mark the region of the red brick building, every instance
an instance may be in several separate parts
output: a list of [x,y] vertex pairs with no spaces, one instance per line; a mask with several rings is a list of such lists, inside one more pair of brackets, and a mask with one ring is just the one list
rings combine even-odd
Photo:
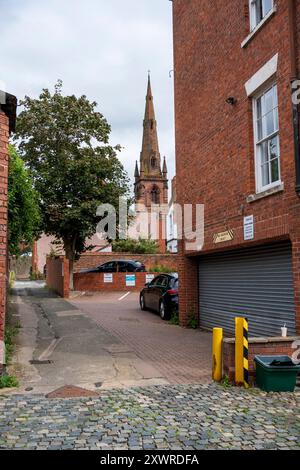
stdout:
[[[168,205],[168,188],[167,167],[165,157],[162,165],[157,132],[157,123],[155,115],[153,96],[151,86],[150,77],[149,75],[148,82],[145,110],[145,114],[143,124],[143,133],[142,148],[140,156],[140,166],[136,161],[135,176],[135,200],[137,213],[143,212],[138,208],[138,204],[144,206],[148,212],[151,210],[152,205]],[[156,237],[161,253],[166,252],[166,214],[158,214],[158,227]],[[148,230],[146,235],[150,235],[150,230]]]
[[187,252],[183,242],[179,243],[180,272],[180,316],[182,325],[187,325],[189,315],[199,315],[200,326],[207,328],[222,326],[229,332],[233,330],[235,315],[246,315],[249,319],[250,335],[280,336],[280,328],[286,322],[289,335],[300,334],[300,202],[299,109],[296,99],[292,100],[293,86],[300,73],[300,2],[293,0],[186,0],[173,0],[175,80],[177,201],[181,204],[205,204],[204,246],[200,252]]
[[8,144],[9,134],[15,129],[16,111],[16,98],[10,94],[0,91],[0,374],[5,363],[4,344],[4,331],[6,307],[7,273],[7,198],[8,176]]

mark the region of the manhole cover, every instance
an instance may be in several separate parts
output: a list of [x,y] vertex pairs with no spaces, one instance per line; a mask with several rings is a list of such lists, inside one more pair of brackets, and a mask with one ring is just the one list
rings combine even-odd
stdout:
[[96,392],[79,387],[71,385],[67,385],[53,391],[46,395],[46,398],[70,398],[89,397],[96,397],[100,396]]

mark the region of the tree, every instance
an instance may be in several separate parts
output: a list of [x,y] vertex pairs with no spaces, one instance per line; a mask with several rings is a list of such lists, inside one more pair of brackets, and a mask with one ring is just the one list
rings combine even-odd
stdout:
[[114,252],[132,253],[139,254],[157,254],[159,248],[156,242],[152,240],[140,238],[139,240],[132,239],[120,240],[116,240],[112,242],[112,247]]
[[38,233],[41,220],[37,193],[33,187],[33,182],[25,166],[23,161],[18,155],[14,147],[10,144],[9,149],[9,157],[8,198],[8,244],[9,254],[18,256],[21,252],[21,244],[31,245]]
[[53,95],[48,89],[44,89],[37,100],[26,96],[21,104],[24,108],[18,118],[16,137],[19,142],[19,152],[31,170],[36,188],[41,195],[41,206],[43,217],[43,225],[45,233],[55,236],[58,241],[62,241],[70,267],[70,288],[73,289],[73,263],[87,247],[84,242],[96,232],[96,227],[100,220],[96,213],[99,204],[111,204],[118,210],[119,196],[128,196],[128,179],[121,163],[116,156],[121,146],[109,146],[110,127],[103,115],[96,111],[97,103],[91,102],[84,96],[79,97],[62,95],[62,81],[57,81]]

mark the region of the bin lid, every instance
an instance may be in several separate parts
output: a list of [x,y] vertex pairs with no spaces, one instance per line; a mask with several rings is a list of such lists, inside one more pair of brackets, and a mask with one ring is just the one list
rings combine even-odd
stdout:
[[289,356],[279,356],[273,355],[275,356],[255,356],[254,359],[255,362],[258,363],[268,369],[289,369],[299,370],[300,372],[300,364],[295,364]]

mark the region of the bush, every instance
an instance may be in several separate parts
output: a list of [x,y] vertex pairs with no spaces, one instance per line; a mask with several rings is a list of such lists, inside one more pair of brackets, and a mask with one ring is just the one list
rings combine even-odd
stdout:
[[158,265],[154,265],[150,267],[149,267],[148,271],[150,272],[157,273],[171,273],[176,272],[176,270],[167,266],[163,265],[160,265],[156,264]]
[[178,311],[174,310],[171,315],[171,317],[169,323],[173,325],[179,325],[179,315]]
[[40,280],[44,280],[45,278],[45,276],[41,273],[38,271],[36,272],[32,272],[30,275],[30,280],[35,281]]
[[152,240],[146,239],[141,239],[137,240],[131,239],[124,240],[117,240],[112,242],[112,246],[113,252],[127,253],[140,254],[156,254],[158,251],[158,246],[156,242]]
[[199,328],[198,327],[198,320],[196,315],[195,312],[191,311],[188,316],[188,328],[195,329]]
[[16,377],[14,376],[6,375],[6,374],[0,376],[0,389],[5,388],[11,388],[18,387],[19,385],[19,383]]

